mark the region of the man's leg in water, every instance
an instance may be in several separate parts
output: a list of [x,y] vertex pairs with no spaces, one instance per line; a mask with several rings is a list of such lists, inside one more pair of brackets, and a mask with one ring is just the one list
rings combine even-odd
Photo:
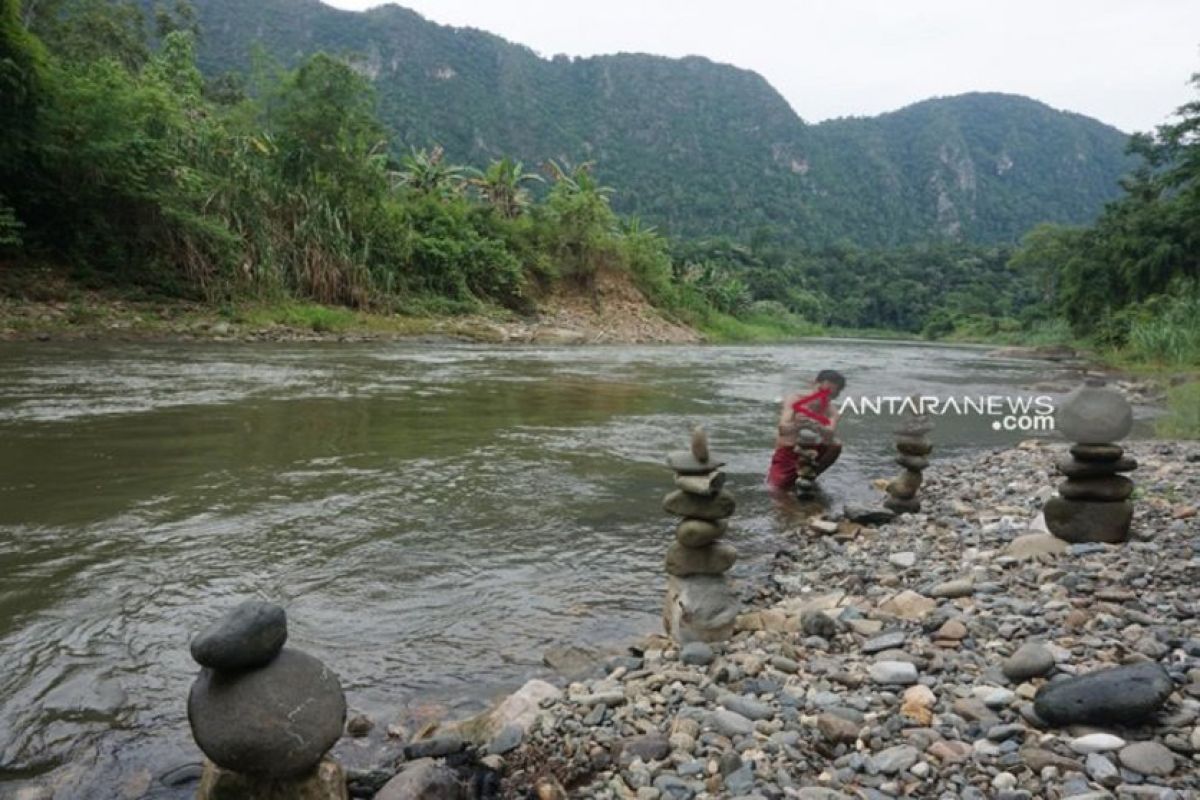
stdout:
[[842,451],[842,446],[840,442],[834,441],[819,446],[817,456],[814,462],[814,468],[817,474],[821,474],[836,462]]

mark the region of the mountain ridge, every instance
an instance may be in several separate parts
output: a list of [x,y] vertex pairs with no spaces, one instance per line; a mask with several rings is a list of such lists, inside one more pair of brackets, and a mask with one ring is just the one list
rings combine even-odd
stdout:
[[979,92],[923,100],[880,115],[843,117],[810,125],[760,73],[697,55],[678,58],[639,53],[586,56],[545,55],[478,28],[443,26],[395,3],[361,12],[338,10],[314,0],[267,0],[251,4],[227,0],[197,0],[202,28],[201,64],[209,74],[246,65],[255,42],[287,65],[319,49],[346,57],[375,84],[381,117],[392,131],[396,150],[441,144],[452,160],[479,165],[506,154],[536,165],[550,159],[596,162],[601,179],[617,188],[613,206],[680,236],[726,235],[745,239],[764,229],[785,241],[814,247],[845,239],[865,246],[890,246],[934,239],[1011,242],[1039,221],[1086,224],[1119,192],[1118,179],[1131,163],[1124,153],[1127,135],[1100,121],[1015,94]]

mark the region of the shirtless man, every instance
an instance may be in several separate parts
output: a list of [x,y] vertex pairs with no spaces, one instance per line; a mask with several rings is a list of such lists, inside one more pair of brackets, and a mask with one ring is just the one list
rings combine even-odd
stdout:
[[795,394],[785,399],[781,413],[775,447],[767,479],[768,486],[774,490],[789,490],[794,487],[798,472],[798,459],[795,449],[801,424],[807,423],[822,436],[822,442],[817,447],[817,457],[813,466],[819,475],[836,461],[842,450],[841,443],[834,438],[838,414],[832,402],[845,387],[845,378],[836,370],[822,370],[817,376],[812,392]]

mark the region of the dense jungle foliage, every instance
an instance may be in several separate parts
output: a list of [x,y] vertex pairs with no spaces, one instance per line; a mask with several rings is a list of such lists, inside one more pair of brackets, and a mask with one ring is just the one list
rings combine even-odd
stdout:
[[[886,247],[940,240],[986,243],[1013,243],[1037,222],[1089,223],[1119,191],[1117,181],[1132,163],[1124,154],[1125,134],[1097,121],[1019,96],[983,93],[928,100],[890,114],[807,125],[760,74],[696,57],[673,59],[640,54],[551,59],[482,31],[441,26],[397,5],[382,6],[363,13],[339,11],[312,0],[194,0],[205,35],[199,47],[201,68],[208,75],[249,68],[256,45],[291,67],[318,50],[348,58],[377,88],[380,115],[401,150],[440,143],[451,160],[480,166],[506,155],[534,165],[549,160],[595,161],[607,182],[619,189],[612,202],[617,212],[639,216],[672,237],[726,236],[745,241],[764,226],[790,246],[827,247],[846,239],[861,247]],[[771,24],[748,10],[747,25]]]
[[[183,1],[147,14],[142,3],[105,0],[0,0],[0,107],[7,125],[0,147],[0,260],[69,264],[83,284],[131,287],[141,292],[222,302],[244,298],[294,298],[373,309],[444,313],[499,306],[523,313],[542,293],[564,286],[586,294],[601,270],[625,271],[668,314],[719,334],[736,318],[778,332],[813,331],[813,323],[836,329],[886,329],[933,337],[1090,340],[1159,363],[1196,364],[1200,350],[1197,255],[1200,251],[1199,102],[1182,107],[1176,121],[1131,140],[1130,153],[1141,162],[1093,226],[1037,226],[1018,246],[932,239],[883,249],[841,240],[803,247],[766,217],[744,237],[666,238],[653,227],[615,211],[622,196],[645,197],[643,189],[605,186],[610,175],[628,174],[630,166],[605,149],[599,162],[551,159],[528,166],[507,154],[467,167],[432,140],[412,145],[413,130],[396,131],[384,120],[391,103],[360,63],[316,52],[287,67],[260,50],[247,72],[201,72],[195,44],[214,37],[228,45],[228,31],[206,32],[195,9]],[[864,135],[864,148],[917,153],[913,140],[948,141],[941,135],[961,122],[935,101],[878,118],[887,134]],[[1072,202],[1070,171],[1052,173],[1059,194],[1023,182],[1020,192],[1066,209]],[[387,13],[462,41],[509,45],[479,32],[443,29],[393,7]],[[889,226],[879,198],[863,194],[846,219]],[[730,96],[752,103],[760,78],[730,68]],[[721,230],[721,195],[701,192],[713,235]],[[470,116],[482,141],[507,129],[483,112]],[[686,169],[668,186],[676,201],[694,190]],[[944,167],[967,170],[960,151],[935,148]],[[758,127],[783,126],[787,115],[780,108],[757,119]],[[1049,134],[1036,126],[1020,128],[1030,147]],[[856,121],[839,121],[839,138],[854,139]],[[677,61],[653,60],[663,83]],[[737,201],[762,208],[759,197],[738,190]],[[588,130],[584,113],[559,122]],[[986,106],[994,100],[970,95],[956,102]],[[312,21],[301,13],[287,25],[304,30]],[[941,120],[933,133],[920,119],[929,113]],[[689,59],[684,71],[716,69]],[[987,125],[971,136],[986,141]]]

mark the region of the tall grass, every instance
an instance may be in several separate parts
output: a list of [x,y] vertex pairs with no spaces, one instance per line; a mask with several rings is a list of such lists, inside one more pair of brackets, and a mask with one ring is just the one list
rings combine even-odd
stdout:
[[1191,382],[1174,387],[1168,391],[1167,405],[1168,412],[1156,422],[1156,432],[1160,437],[1171,438],[1200,439],[1200,382]]
[[1184,290],[1165,299],[1157,308],[1149,310],[1131,323],[1126,350],[1129,357],[1135,360],[1170,366],[1200,366],[1200,285],[1180,287]]

